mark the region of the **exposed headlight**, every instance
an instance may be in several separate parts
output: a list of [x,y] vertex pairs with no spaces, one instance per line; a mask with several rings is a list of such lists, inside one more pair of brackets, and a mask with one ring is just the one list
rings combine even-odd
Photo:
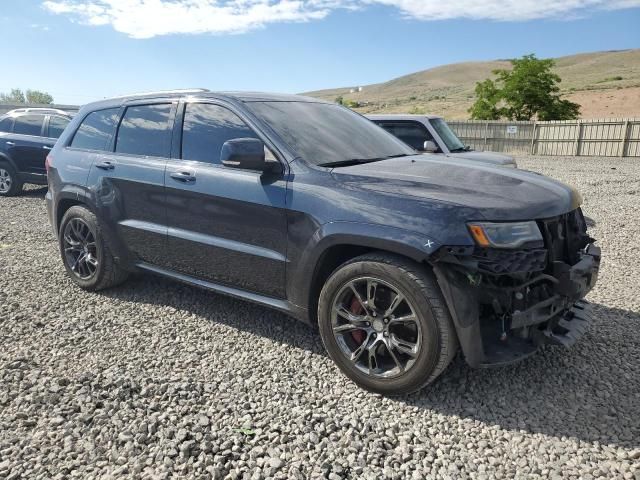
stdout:
[[529,221],[525,222],[494,223],[488,222],[479,222],[469,223],[468,227],[474,239],[479,246],[485,247],[508,248],[517,248],[529,242],[538,241],[542,241],[542,235],[535,221]]

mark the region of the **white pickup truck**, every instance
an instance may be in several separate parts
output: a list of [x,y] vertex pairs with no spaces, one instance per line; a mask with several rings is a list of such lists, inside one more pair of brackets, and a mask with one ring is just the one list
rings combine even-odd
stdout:
[[376,115],[366,115],[369,119],[414,148],[419,151],[427,153],[441,154],[450,157],[477,161],[491,164],[517,168],[515,159],[510,156],[493,152],[482,152],[474,151],[463,143],[450,128],[442,117],[430,115],[391,115],[378,114]]

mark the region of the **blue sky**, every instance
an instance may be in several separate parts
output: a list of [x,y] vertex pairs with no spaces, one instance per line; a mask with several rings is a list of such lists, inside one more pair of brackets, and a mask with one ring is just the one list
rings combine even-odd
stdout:
[[640,0],[447,0],[193,0],[0,0],[0,41],[10,55],[0,78],[0,92],[16,87],[50,91],[57,102],[79,104],[104,97],[139,91],[200,86],[218,90],[257,90],[295,93],[317,89],[375,83],[442,64],[473,60],[508,58],[534,52],[541,57],[553,57],[582,52],[640,47]]

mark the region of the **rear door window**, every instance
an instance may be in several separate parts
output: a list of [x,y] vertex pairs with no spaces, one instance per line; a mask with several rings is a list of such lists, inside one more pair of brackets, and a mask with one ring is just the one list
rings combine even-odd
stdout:
[[161,157],[169,157],[171,138],[171,114],[172,104],[156,104],[150,105],[129,106],[126,110],[118,130],[116,141],[116,152],[125,154]]
[[70,146],[74,148],[103,151],[106,150],[109,143],[118,119],[119,108],[114,108],[91,112],[82,122],[74,136]]
[[68,118],[56,116],[51,116],[49,120],[48,131],[47,137],[52,138],[59,138],[62,133],[68,124],[70,120]]
[[412,147],[417,150],[424,150],[424,141],[433,141],[433,138],[425,126],[418,122],[410,121],[400,122],[382,122],[378,123],[380,126]]
[[219,165],[222,146],[228,140],[240,138],[259,138],[253,130],[237,115],[228,109],[221,106],[210,104],[187,103],[183,124],[182,147],[182,158],[186,160],[195,160]]
[[35,136],[41,136],[44,117],[44,115],[22,115],[15,118],[15,121],[13,131],[16,134]]

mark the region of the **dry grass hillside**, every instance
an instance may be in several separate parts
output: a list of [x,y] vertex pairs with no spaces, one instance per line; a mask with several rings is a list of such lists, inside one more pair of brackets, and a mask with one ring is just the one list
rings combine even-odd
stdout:
[[[377,112],[401,113],[407,112],[440,114],[451,119],[468,119],[467,111],[474,99],[474,87],[477,82],[493,76],[492,71],[499,68],[510,68],[510,62],[503,60],[494,61],[461,63],[442,66],[400,77],[380,84],[362,85],[362,91],[351,92],[356,86],[323,90],[305,94],[333,101],[340,96],[364,105],[359,111],[366,113]],[[589,53],[557,58],[555,71],[562,78],[561,89],[565,97],[581,105],[583,118],[640,116],[640,49]]]

